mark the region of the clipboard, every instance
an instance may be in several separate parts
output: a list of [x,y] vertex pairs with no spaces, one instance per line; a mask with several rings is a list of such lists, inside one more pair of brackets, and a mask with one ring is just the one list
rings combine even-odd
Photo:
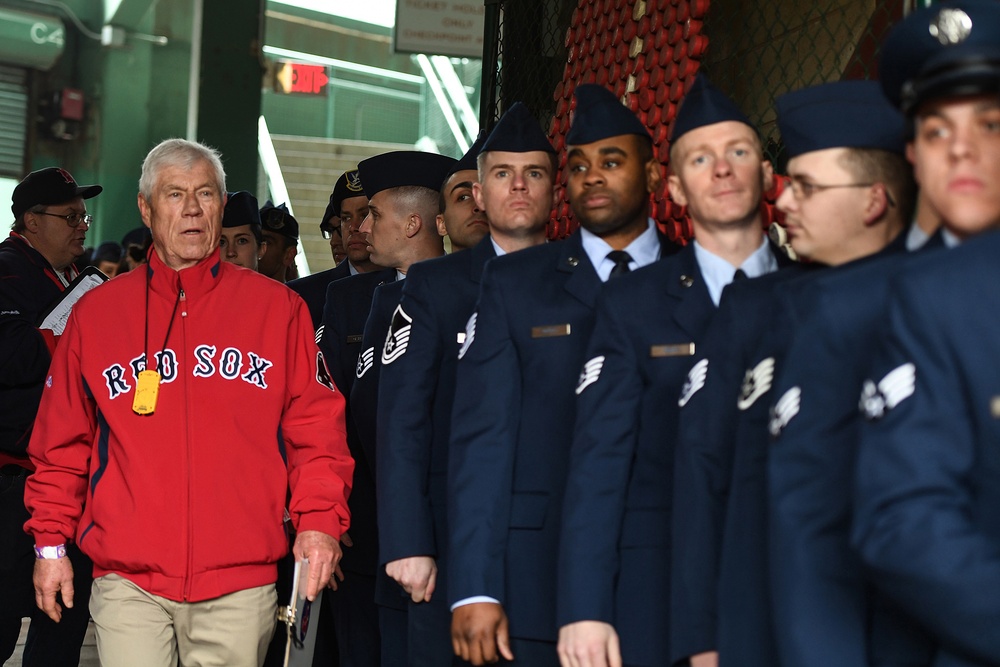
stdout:
[[109,279],[105,274],[95,267],[89,265],[78,275],[46,310],[39,320],[37,328],[52,330],[54,335],[62,335],[69,317],[72,308],[81,297],[92,289],[101,285]]
[[287,635],[284,663],[284,667],[311,667],[315,650],[317,624],[323,592],[321,587],[314,601],[310,602],[306,597],[306,591],[309,575],[309,562],[307,558],[295,563],[292,586],[292,591],[288,606],[283,607],[279,606],[277,618],[285,624]]

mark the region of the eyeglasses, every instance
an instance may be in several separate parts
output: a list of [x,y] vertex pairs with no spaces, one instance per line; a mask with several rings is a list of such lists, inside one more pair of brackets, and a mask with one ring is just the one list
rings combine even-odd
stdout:
[[53,213],[45,211],[38,211],[34,214],[41,215],[45,215],[53,217],[62,218],[72,228],[76,228],[82,223],[86,224],[89,228],[93,221],[93,217],[89,214],[83,213],[74,213],[65,215]]
[[[814,194],[828,190],[834,189],[871,187],[880,183],[875,182],[839,184],[819,184],[793,177],[789,179],[789,186],[793,196],[797,201],[802,202],[811,198]],[[889,205],[895,207],[895,202],[887,187],[885,189],[885,195]]]
[[321,226],[321,232],[324,239],[329,240],[333,237],[334,233],[335,234],[342,237],[342,230],[341,226],[331,226],[327,225],[325,226]]

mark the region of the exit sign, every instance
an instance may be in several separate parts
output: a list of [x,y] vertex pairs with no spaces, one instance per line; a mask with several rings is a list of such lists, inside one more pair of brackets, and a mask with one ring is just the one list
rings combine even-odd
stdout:
[[276,91],[282,93],[294,93],[314,95],[322,95],[326,93],[326,86],[329,81],[325,66],[319,65],[312,65],[297,63],[285,62],[279,66],[276,77]]

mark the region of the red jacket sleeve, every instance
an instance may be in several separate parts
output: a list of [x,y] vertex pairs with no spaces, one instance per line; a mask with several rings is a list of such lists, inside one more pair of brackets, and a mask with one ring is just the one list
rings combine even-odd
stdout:
[[347,447],[345,425],[345,399],[332,382],[321,353],[316,344],[308,310],[301,298],[295,294],[287,344],[287,395],[280,428],[286,447],[291,492],[290,513],[297,531],[317,530],[338,538],[349,528],[350,518],[347,502],[353,479],[354,462]]
[[43,546],[65,543],[74,539],[85,499],[93,439],[96,429],[96,406],[82,375],[80,360],[80,336],[75,317],[71,315],[61,344],[57,347],[48,374],[28,450],[29,458],[37,471],[26,480],[25,503],[31,516],[24,529],[35,536],[36,545]]

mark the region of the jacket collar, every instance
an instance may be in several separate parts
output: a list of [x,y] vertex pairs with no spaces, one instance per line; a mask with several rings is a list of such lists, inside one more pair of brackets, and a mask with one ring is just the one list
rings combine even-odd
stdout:
[[220,250],[218,248],[207,257],[191,267],[177,271],[167,266],[160,258],[154,248],[149,254],[149,260],[145,266],[152,291],[157,294],[173,299],[182,287],[186,298],[196,298],[213,290],[227,271],[237,267],[223,267]]

